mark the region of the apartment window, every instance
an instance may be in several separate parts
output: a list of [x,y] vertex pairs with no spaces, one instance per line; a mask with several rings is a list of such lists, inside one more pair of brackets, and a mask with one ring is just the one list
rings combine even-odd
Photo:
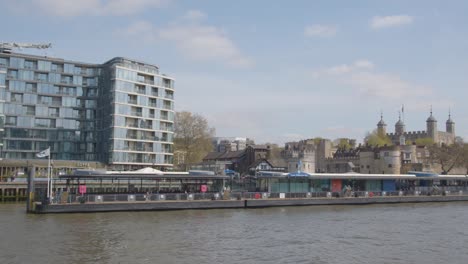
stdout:
[[146,94],[146,87],[142,85],[136,85],[137,93],[142,94]]
[[10,78],[17,79],[18,77],[18,71],[16,70],[11,70],[9,71],[8,72],[8,76],[7,74],[8,78]]
[[51,67],[51,71],[54,72],[63,72],[63,65],[59,64],[52,64]]
[[7,59],[5,58],[0,58],[0,66],[7,66],[8,62],[7,64]]
[[24,63],[24,68],[27,69],[35,69],[36,67],[35,68],[35,63],[34,61],[30,61],[26,60]]
[[157,100],[153,98],[150,98],[149,101],[149,106],[152,107],[157,107]]
[[54,117],[59,117],[59,108],[48,108],[48,112],[49,116]]
[[35,113],[35,106],[27,106],[23,107],[25,108],[25,114],[28,115],[33,115],[34,117]]
[[48,77],[48,75],[43,73],[38,73],[36,76],[36,80],[41,81],[47,81]]
[[135,95],[128,95],[127,98],[127,102],[130,104],[137,104],[137,96]]
[[37,84],[35,83],[26,83],[26,92],[31,92],[36,93],[37,91]]
[[9,116],[7,116],[5,120],[5,125],[7,125],[16,126],[17,122],[17,117]]
[[388,164],[388,168],[392,168],[392,164]]
[[171,80],[163,78],[163,86],[168,88],[172,88],[171,85]]
[[151,94],[152,96],[156,96],[157,98],[158,94],[158,88],[152,87],[152,91]]
[[131,115],[138,116],[142,116],[142,108],[140,107],[132,107],[131,110]]
[[23,94],[16,93],[12,93],[11,96],[11,102],[16,102],[21,103],[23,100]]

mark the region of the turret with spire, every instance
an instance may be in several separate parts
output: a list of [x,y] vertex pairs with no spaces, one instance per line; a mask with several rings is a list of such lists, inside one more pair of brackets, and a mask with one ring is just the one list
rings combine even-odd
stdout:
[[386,126],[387,126],[383,119],[383,114],[381,111],[381,118],[377,125],[377,133],[382,136],[385,135],[386,135]]
[[451,112],[449,108],[449,112],[448,119],[446,122],[446,132],[448,133],[455,134],[455,123],[451,118]]
[[403,121],[401,119],[401,112],[399,112],[399,119],[395,125],[395,133],[399,135],[401,135],[405,133],[405,125]]
[[431,105],[430,111],[430,115],[426,121],[427,129],[427,133],[429,137],[433,139],[434,142],[438,142],[438,140],[437,135],[438,137],[437,128],[437,121],[433,115],[432,112],[432,107]]

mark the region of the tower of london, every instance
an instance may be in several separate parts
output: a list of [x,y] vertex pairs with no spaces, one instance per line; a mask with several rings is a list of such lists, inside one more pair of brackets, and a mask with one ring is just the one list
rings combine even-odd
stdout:
[[433,114],[431,109],[429,116],[426,121],[426,131],[406,131],[404,123],[400,115],[398,120],[395,125],[395,133],[387,133],[386,127],[387,126],[383,119],[383,115],[381,115],[381,118],[377,125],[377,130],[378,134],[383,135],[387,135],[391,140],[393,144],[398,145],[404,145],[406,141],[415,142],[417,139],[428,138],[432,139],[434,143],[441,144],[445,144],[449,145],[455,143],[455,122],[451,118],[451,114],[449,113],[448,119],[446,122],[446,131],[437,131],[437,121]]

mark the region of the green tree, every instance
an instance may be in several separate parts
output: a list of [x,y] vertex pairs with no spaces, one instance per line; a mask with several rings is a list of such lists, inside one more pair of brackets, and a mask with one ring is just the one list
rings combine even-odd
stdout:
[[430,146],[434,145],[434,140],[432,138],[426,137],[428,138],[419,138],[415,140],[415,144],[419,146]]
[[215,134],[215,129],[209,126],[208,121],[202,116],[198,114],[193,114],[184,110],[183,112],[177,112],[175,116],[174,131],[174,152],[182,153],[184,157],[182,164],[175,164],[178,169],[184,170],[188,170],[188,165],[200,162],[207,153],[213,150],[212,142],[212,138]]
[[372,146],[376,146],[379,147],[387,145],[388,146],[392,145],[392,141],[391,140],[387,135],[383,135],[377,132],[377,130],[375,130],[371,133],[367,133],[367,134],[364,140],[365,143]]
[[339,148],[339,149],[348,150],[352,148],[352,145],[350,143],[350,139],[346,138],[339,138],[334,141],[335,146]]

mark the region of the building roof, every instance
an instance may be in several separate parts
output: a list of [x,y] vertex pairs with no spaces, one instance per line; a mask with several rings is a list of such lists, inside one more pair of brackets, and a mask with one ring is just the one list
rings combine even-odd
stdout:
[[377,126],[386,126],[386,124],[382,118],[378,123]]
[[267,150],[270,148],[266,145],[252,145],[249,147],[252,147],[254,149],[262,149]]
[[217,152],[211,152],[206,155],[203,159],[204,161],[211,160],[217,160],[230,159],[234,159],[242,157],[244,154],[245,156],[245,150],[241,150],[239,151],[235,151]]
[[433,118],[432,112],[432,110],[430,114],[430,115],[426,121],[427,122],[437,122],[437,120],[436,120],[434,116]]

